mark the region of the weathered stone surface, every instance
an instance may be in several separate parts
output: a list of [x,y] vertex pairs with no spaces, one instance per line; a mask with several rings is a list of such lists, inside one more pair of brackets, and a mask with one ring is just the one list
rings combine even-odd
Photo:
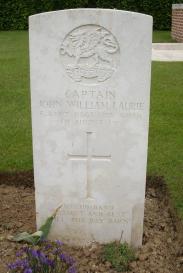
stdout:
[[143,224],[148,132],[151,47],[152,17],[142,14],[113,10],[77,9],[52,12],[35,15],[30,17],[30,57],[32,114],[34,161],[36,196],[37,222],[38,226],[59,206],[63,205],[54,223],[51,233],[49,238],[59,238],[68,244],[83,245],[90,244],[94,242],[105,243],[115,240],[127,241],[135,246],[141,245]]

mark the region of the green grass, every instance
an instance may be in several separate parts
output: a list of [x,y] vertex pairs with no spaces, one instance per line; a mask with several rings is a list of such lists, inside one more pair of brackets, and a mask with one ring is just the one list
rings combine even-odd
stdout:
[[154,31],[153,34],[153,42],[156,43],[171,43],[176,41],[172,39],[171,36],[171,32],[169,31]]
[[114,242],[104,245],[103,250],[103,255],[102,255],[105,261],[107,261],[111,263],[114,269],[119,272],[126,272],[129,268],[129,263],[135,260],[135,253],[133,249],[129,247],[126,243],[122,244],[121,244],[117,242]]
[[164,176],[168,185],[175,206],[183,219],[183,91],[183,62],[154,62],[152,66],[152,79],[151,102],[150,128],[149,137],[148,164],[148,174]]
[[29,89],[28,47],[28,36],[27,32],[0,32],[0,171],[27,170],[32,168],[32,158],[31,135],[30,106]]
[[[183,84],[183,62],[154,62],[152,66],[152,81],[151,104],[150,129],[149,138],[148,165],[148,174],[153,175],[164,176],[170,190],[173,202],[179,213],[183,217],[183,127],[183,94],[182,90]],[[0,32],[0,116],[0,171],[16,171],[32,169],[32,150],[31,133],[30,110],[29,80],[28,57],[28,37],[27,32]]]

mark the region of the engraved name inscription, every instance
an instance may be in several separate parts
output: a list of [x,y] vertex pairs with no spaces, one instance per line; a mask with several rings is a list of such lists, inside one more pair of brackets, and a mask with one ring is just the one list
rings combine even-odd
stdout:
[[134,119],[138,121],[143,120],[145,110],[147,106],[144,102],[142,98],[135,98],[118,96],[118,93],[113,89],[93,87],[88,87],[78,87],[77,89],[71,88],[67,88],[64,93],[62,97],[58,96],[58,97],[45,98],[39,101],[40,113],[41,117],[46,117],[58,123],[66,128],[72,127],[76,125],[80,128],[87,126],[92,126],[89,130],[94,130],[93,126],[108,126],[112,127],[119,126],[123,125],[124,120],[130,119],[132,120]]
[[112,205],[103,205],[95,204],[91,205],[82,203],[80,204],[73,204],[65,203],[64,202],[62,211],[60,215],[56,218],[56,222],[67,222],[68,220],[74,223],[83,224],[81,223],[96,224],[121,224],[119,223],[127,224],[129,220],[129,215],[128,217],[129,212],[124,210],[119,210]]
[[[66,230],[66,234],[64,234],[63,238],[61,233],[61,238],[64,242],[78,245],[82,243],[86,245],[91,243],[95,243],[96,241],[92,233],[90,235],[86,233],[83,228],[81,233],[81,227],[84,225],[96,226],[96,225],[100,226],[101,224],[105,230],[105,225],[114,225],[119,227],[119,232],[118,236],[120,241],[121,235],[127,227],[130,220],[131,216],[130,210],[123,209],[115,206],[111,204],[105,204],[101,205],[96,203],[95,204],[79,203],[64,203],[62,210],[57,216],[55,220],[58,224],[69,224],[69,231]],[[68,237],[67,235],[68,231]]]
[[75,81],[78,82],[90,84],[96,84],[104,81],[111,77],[114,72],[117,68],[119,61],[119,45],[116,39],[111,32],[103,27],[96,25],[89,24],[77,27],[67,34],[60,46],[60,54],[62,57],[62,62],[68,75]]

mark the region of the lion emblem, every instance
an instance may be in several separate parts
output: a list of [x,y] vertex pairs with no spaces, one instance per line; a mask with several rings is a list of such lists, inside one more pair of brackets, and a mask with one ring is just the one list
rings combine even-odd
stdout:
[[62,43],[60,47],[60,54],[63,58],[63,61],[67,74],[76,81],[81,82],[95,83],[104,81],[110,77],[111,77],[116,69],[117,63],[117,54],[119,50],[119,46],[114,36],[107,30],[102,27],[94,25],[86,25],[77,28],[70,32],[65,38]]

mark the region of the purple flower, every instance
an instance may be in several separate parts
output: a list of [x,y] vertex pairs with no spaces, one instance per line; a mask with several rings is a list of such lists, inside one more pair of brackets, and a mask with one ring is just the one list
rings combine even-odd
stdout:
[[31,268],[28,268],[24,270],[24,273],[32,273],[33,272]]
[[12,270],[19,268],[23,268],[24,269],[29,266],[28,260],[26,259],[22,259],[24,260],[18,260],[13,263],[9,264],[8,263],[8,268]]
[[63,244],[64,243],[59,240],[55,240],[55,242],[58,246],[62,246]]
[[60,252],[61,250],[57,248],[53,250],[52,253],[54,255],[60,254]]
[[30,249],[30,248],[26,246],[21,248],[22,252],[23,252],[27,253]]
[[30,249],[29,252],[34,258],[38,258],[38,252],[34,249]]
[[59,255],[60,259],[65,262],[66,260],[67,259],[65,254],[63,253]]
[[53,247],[52,246],[51,244],[47,244],[44,246],[44,250],[47,250]]
[[39,250],[37,251],[38,257],[41,263],[46,264],[47,263],[47,259],[44,253]]
[[[45,247],[50,250],[45,252],[45,253],[40,249],[36,250],[36,249],[30,247],[22,248],[16,255],[21,257],[13,263],[8,264],[8,269],[9,267],[10,272],[33,273],[35,270],[31,268],[31,264],[33,263],[36,270],[36,273],[40,272],[44,269],[50,272],[57,268],[63,264],[67,265],[68,270],[67,273],[77,273],[77,271],[75,267],[75,260],[67,254],[63,253],[62,252],[60,246],[64,244],[59,240],[55,241],[56,245],[48,244],[44,245],[44,249],[45,251]],[[52,257],[54,258],[49,257],[49,253],[52,255],[56,255]],[[24,258],[23,253],[25,253],[27,257],[28,258]],[[53,246],[55,246],[54,248],[53,250]]]
[[24,268],[29,266],[29,263],[27,259],[22,259],[24,260],[19,260],[19,266],[23,267]]
[[17,267],[16,263],[10,263],[6,266],[8,266],[8,269],[12,270],[17,269],[18,265]]
[[20,250],[16,253],[16,257],[21,257],[22,256],[24,251],[23,250],[22,248],[21,250]]
[[75,262],[75,260],[71,257],[63,253],[59,255],[60,259],[65,262],[65,263],[69,265],[73,265]]
[[51,267],[54,267],[54,261],[47,258],[46,263],[48,265]]
[[68,269],[68,273],[77,273],[76,267],[74,265]]

